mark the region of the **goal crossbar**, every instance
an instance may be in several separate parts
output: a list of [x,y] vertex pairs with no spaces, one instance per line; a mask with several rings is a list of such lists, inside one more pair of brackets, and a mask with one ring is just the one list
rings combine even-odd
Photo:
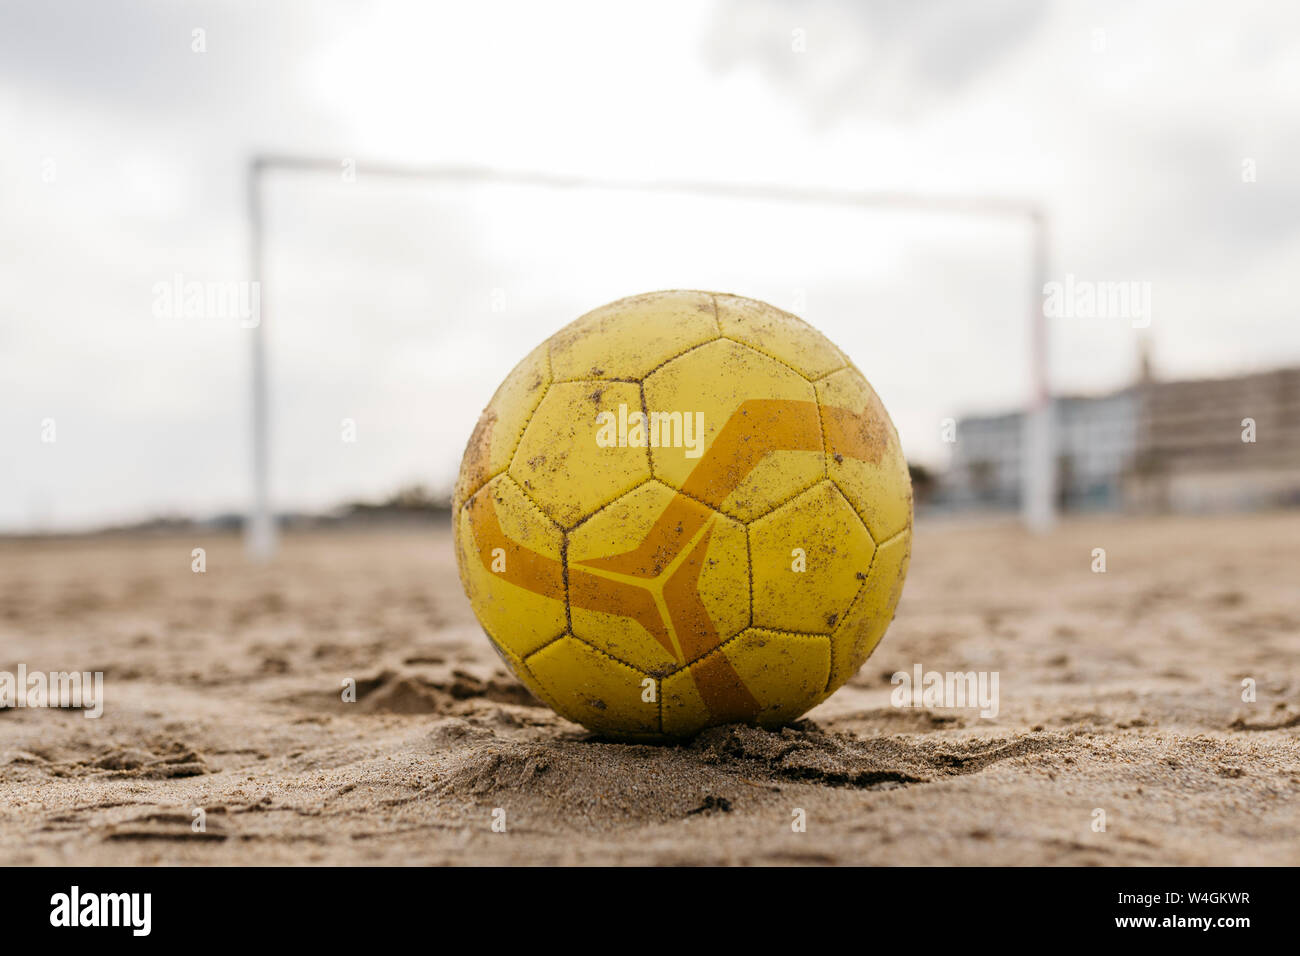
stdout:
[[868,207],[987,219],[1006,219],[1025,222],[1032,230],[1031,389],[1023,436],[1021,505],[1023,520],[1031,530],[1045,531],[1054,521],[1055,501],[1054,447],[1048,374],[1047,331],[1042,299],[1048,260],[1048,221],[1045,207],[1036,201],[982,196],[938,195],[904,191],[871,191],[761,183],[727,183],[687,180],[636,180],[466,165],[414,166],[284,154],[258,154],[250,160],[247,172],[247,191],[251,279],[262,292],[260,317],[251,335],[251,386],[253,497],[245,529],[246,546],[252,559],[267,562],[276,554],[277,532],[270,497],[270,423],[264,275],[265,226],[262,182],[269,172],[338,173],[350,164],[357,176],[432,183],[529,186],[553,189],[578,189],[668,194],[849,207]]

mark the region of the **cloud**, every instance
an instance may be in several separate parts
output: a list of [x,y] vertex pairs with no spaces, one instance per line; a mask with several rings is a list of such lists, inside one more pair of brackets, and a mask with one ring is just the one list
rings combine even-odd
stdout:
[[1039,26],[1046,6],[1035,0],[987,0],[978,4],[954,0],[931,0],[925,3],[824,0],[798,4],[776,0],[725,0],[716,7],[706,45],[710,61],[721,71],[753,69],[799,99],[810,115],[824,122],[871,114],[897,121],[965,89],[1026,42]]

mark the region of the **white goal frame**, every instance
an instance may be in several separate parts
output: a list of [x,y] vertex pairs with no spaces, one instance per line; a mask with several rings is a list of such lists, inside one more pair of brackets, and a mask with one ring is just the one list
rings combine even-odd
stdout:
[[[358,162],[351,165],[357,176],[439,183],[522,185],[556,189],[583,189],[762,200],[804,204],[882,208],[973,218],[1025,220],[1032,232],[1030,352],[1031,387],[1022,442],[1022,518],[1031,531],[1045,532],[1055,521],[1054,421],[1051,413],[1046,322],[1042,296],[1048,275],[1048,217],[1044,205],[1036,201],[955,195],[944,196],[894,191],[861,191],[762,184],[734,184],[699,181],[637,181],[474,166],[412,166]],[[347,161],[333,158],[261,153],[251,158],[247,169],[250,275],[261,293],[259,320],[251,334],[252,499],[245,523],[245,541],[249,557],[258,562],[269,562],[276,554],[278,535],[270,499],[270,421],[266,327],[264,180],[269,172],[340,174]]]

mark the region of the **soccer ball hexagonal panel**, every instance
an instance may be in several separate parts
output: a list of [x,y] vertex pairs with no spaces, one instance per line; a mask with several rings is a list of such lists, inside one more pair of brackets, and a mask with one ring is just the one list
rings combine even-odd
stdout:
[[753,619],[755,626],[788,631],[830,634],[859,591],[870,568],[875,543],[847,500],[830,482],[824,481],[749,525],[753,586]]
[[453,509],[458,510],[465,500],[491,478],[506,469],[529,419],[541,401],[552,380],[549,363],[547,343],[543,343],[516,365],[496,391],[481,415],[469,440],[453,497]]
[[906,530],[878,545],[867,577],[849,609],[838,622],[831,636],[833,667],[828,691],[833,691],[854,675],[874,650],[891,622],[900,597],[910,558],[911,532]]
[[556,381],[615,379],[639,381],[664,362],[690,348],[719,337],[713,295],[702,292],[665,292],[636,296],[614,302],[586,314],[555,334],[550,342],[551,363]]
[[773,359],[737,342],[719,340],[695,349],[665,364],[646,379],[643,386],[646,406],[652,412],[677,412],[691,427],[683,442],[662,440],[650,451],[656,477],[717,509],[746,522],[815,482],[825,474],[821,430],[814,387],[796,372]]
[[828,339],[802,319],[762,302],[738,296],[719,294],[714,297],[717,304],[719,326],[723,335],[744,343],[786,364],[808,379],[816,379],[846,365],[843,355]]
[[852,504],[875,539],[882,541],[910,526],[912,513],[911,485],[906,462],[892,422],[875,392],[856,368],[851,366],[831,374],[815,384],[825,429],[828,474]]
[[734,721],[776,726],[802,715],[825,691],[831,666],[829,638],[823,635],[789,634],[750,628],[707,657],[662,680],[662,721],[664,734],[679,736],[692,734],[711,724]]
[[551,699],[557,702],[560,714],[595,731],[631,736],[652,736],[661,733],[658,704],[645,700],[647,675],[570,636],[564,636],[533,653],[524,661],[533,677]]
[[522,658],[563,632],[567,627],[562,557],[563,535],[559,528],[542,514],[508,475],[499,475],[473,495],[456,515],[458,560],[462,582],[481,624],[498,645]]

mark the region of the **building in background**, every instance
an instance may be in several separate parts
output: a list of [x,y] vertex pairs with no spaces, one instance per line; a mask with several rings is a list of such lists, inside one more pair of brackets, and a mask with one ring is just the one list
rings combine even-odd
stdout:
[[[1057,444],[1057,491],[1061,510],[1101,510],[1121,507],[1125,488],[1124,481],[1137,456],[1138,416],[1138,389],[1130,389],[1101,397],[1057,397],[1052,404]],[[940,482],[935,501],[938,506],[958,509],[979,508],[1012,510],[1019,507],[1022,475],[1021,457],[1024,423],[1021,412],[994,416],[967,418],[959,421],[952,465]]]
[[[1056,425],[1058,505],[1064,512],[1097,510],[1172,511],[1238,510],[1300,504],[1300,367],[1229,378],[1173,382],[1153,381],[1144,360],[1142,379],[1132,387],[1099,397],[1058,397],[1051,406]],[[1023,414],[1010,414],[965,418],[958,422],[952,464],[939,481],[931,502],[941,510],[1014,510],[1020,504]]]
[[1148,384],[1143,387],[1137,453],[1132,469],[1125,477],[1127,505],[1133,509],[1186,511],[1237,510],[1300,504],[1300,367],[1229,378]]

